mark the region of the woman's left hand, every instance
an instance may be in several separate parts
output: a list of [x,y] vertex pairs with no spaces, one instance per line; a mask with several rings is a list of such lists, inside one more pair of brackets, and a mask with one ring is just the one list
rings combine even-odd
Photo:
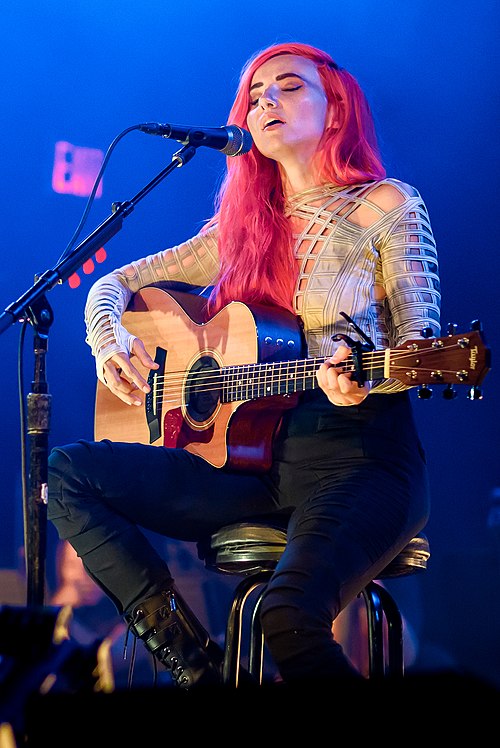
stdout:
[[338,406],[348,406],[360,404],[368,395],[370,388],[369,384],[365,383],[363,387],[359,387],[357,382],[351,379],[352,372],[340,373],[342,371],[335,366],[347,358],[351,353],[351,349],[345,345],[340,345],[335,352],[325,363],[321,364],[316,374],[318,384],[325,393],[330,402]]

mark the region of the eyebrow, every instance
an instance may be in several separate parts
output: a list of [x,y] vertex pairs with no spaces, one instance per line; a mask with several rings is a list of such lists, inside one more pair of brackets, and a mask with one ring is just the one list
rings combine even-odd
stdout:
[[[290,77],[295,77],[305,82],[305,79],[300,75],[296,73],[292,72],[280,74],[276,76],[276,81],[280,81]],[[249,92],[256,88],[264,85],[263,82],[257,82],[250,86]]]

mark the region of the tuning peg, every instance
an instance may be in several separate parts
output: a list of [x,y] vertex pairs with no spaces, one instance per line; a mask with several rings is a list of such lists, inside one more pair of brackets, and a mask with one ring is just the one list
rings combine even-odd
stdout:
[[420,333],[423,338],[429,338],[433,336],[433,330],[431,326],[428,326],[421,329]]
[[471,330],[476,331],[482,331],[483,327],[482,328],[482,323],[478,320],[477,319],[472,321],[470,326]]
[[419,399],[429,399],[431,398],[433,394],[433,390],[426,385],[424,384],[419,387],[417,391],[417,395]]
[[472,386],[468,392],[467,397],[467,398],[471,400],[479,400],[483,399],[483,394],[481,388],[477,386],[473,386],[473,388]]
[[458,393],[452,384],[448,384],[446,388],[443,391],[443,398],[446,400],[451,400],[456,398]]
[[458,327],[458,325],[454,323],[448,323],[447,325],[447,329],[448,335],[452,336],[452,335],[456,334]]

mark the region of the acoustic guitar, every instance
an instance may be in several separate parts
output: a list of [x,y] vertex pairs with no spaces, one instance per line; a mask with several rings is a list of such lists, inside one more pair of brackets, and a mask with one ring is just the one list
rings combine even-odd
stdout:
[[[216,467],[229,466],[234,469],[264,471],[269,469],[272,457],[272,444],[284,411],[296,405],[301,393],[318,387],[315,374],[319,366],[327,358],[308,358],[299,318],[282,308],[232,302],[208,319],[205,312],[206,299],[184,291],[167,290],[151,286],[135,294],[123,316],[123,326],[143,341],[150,355],[160,365],[156,371],[145,370],[135,358],[134,363],[152,387],[142,407],[130,407],[117,398],[98,380],[95,407],[95,438],[185,449],[200,456]],[[436,338],[411,340],[396,348],[362,352],[361,363],[366,379],[394,378],[410,386],[437,384],[479,386],[490,369],[490,353],[478,329],[465,333]],[[359,358],[350,355],[339,367],[344,373],[359,367]]]

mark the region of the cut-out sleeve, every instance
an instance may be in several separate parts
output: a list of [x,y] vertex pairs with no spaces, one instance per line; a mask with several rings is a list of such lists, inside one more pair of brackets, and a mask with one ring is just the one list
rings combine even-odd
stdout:
[[194,285],[209,285],[214,283],[218,269],[218,261],[216,231],[214,227],[175,247],[155,253],[117,269],[97,280],[89,290],[85,310],[86,340],[96,359],[97,376],[103,381],[103,364],[116,353],[130,353],[134,338],[121,323],[122,314],[126,309],[133,294],[146,286],[163,281],[178,281]]
[[[391,227],[387,232],[381,231],[381,241],[376,244],[381,257],[377,267],[377,281],[383,286],[386,295],[381,312],[386,326],[391,347],[396,347],[411,339],[419,339],[424,328],[430,328],[432,336],[440,336],[440,316],[441,296],[437,250],[427,209],[418,192],[407,185],[403,185],[414,193],[409,196],[404,205],[389,212],[382,222]],[[376,390],[388,392],[407,388],[397,380],[387,380]]]

